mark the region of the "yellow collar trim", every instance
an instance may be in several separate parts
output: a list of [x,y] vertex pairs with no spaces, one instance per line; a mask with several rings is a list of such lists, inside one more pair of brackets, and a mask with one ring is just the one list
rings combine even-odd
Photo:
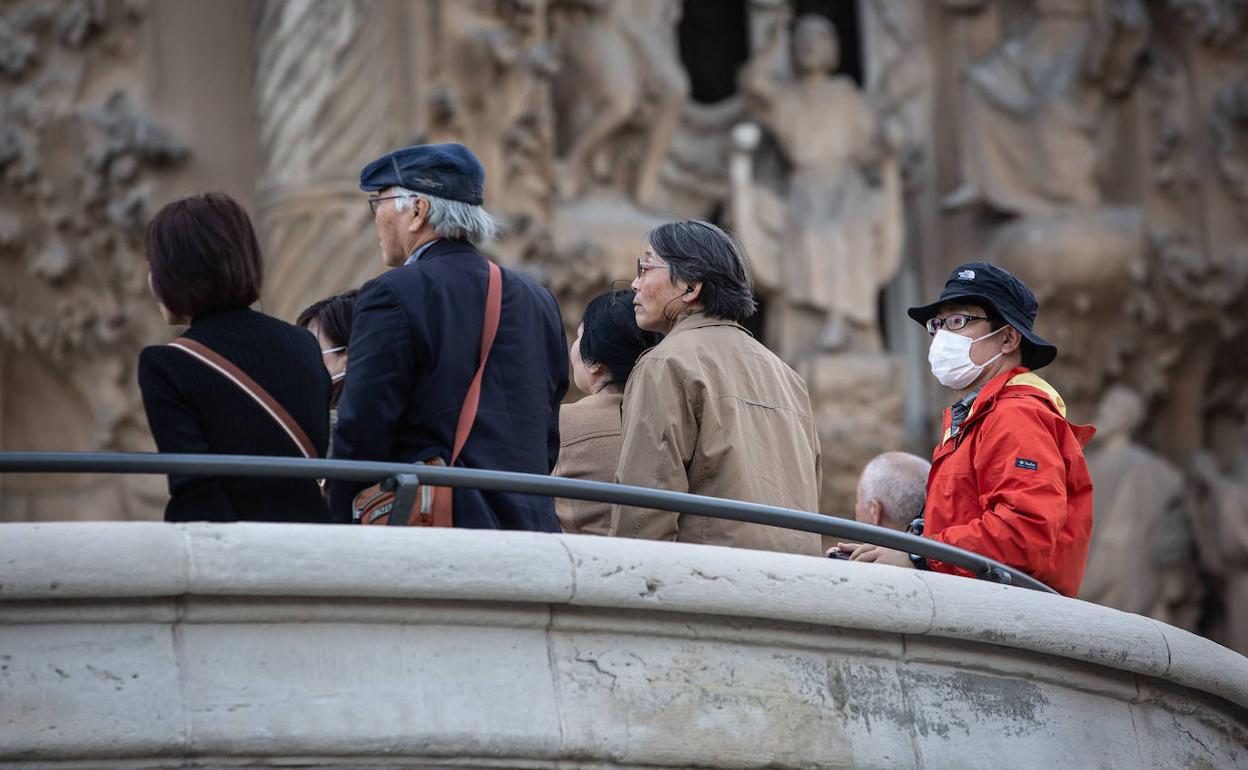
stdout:
[[1034,373],[1029,371],[1015,376],[1006,382],[1006,386],[1023,385],[1032,387],[1044,393],[1053,403],[1062,417],[1066,419],[1067,409],[1064,401],[1058,392],[1046,381]]

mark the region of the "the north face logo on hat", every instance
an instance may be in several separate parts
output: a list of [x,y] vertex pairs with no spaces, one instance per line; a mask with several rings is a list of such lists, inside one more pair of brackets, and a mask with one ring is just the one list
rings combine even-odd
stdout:
[[975,271],[968,269],[963,269],[965,270],[960,270],[957,274],[958,279],[963,280],[975,280]]

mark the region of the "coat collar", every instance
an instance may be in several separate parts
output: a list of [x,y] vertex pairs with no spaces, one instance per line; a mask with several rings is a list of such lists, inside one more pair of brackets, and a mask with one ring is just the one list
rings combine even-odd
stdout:
[[468,253],[480,256],[476,248],[468,241],[454,239],[440,238],[424,245],[416,250],[402,266],[407,266],[451,254]]
[[749,335],[748,330],[735,321],[707,316],[704,311],[697,311],[678,321],[663,339],[668,339],[679,333],[693,329],[716,326],[728,326],[735,327]]
[[[1053,411],[1068,422],[1066,404],[1055,388],[1045,380],[1024,366],[1019,366],[996,376],[983,385],[971,406],[971,410],[959,431],[959,436],[966,435],[968,427],[990,411],[998,398],[1028,396],[1037,397],[1047,402]],[[1095,431],[1093,427],[1070,424],[1081,444],[1085,445]],[[950,438],[950,410],[946,410],[944,422],[945,433],[942,439],[942,444]]]

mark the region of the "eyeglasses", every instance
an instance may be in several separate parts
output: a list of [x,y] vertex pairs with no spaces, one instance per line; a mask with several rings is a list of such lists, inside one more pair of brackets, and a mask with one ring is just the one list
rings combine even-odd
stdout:
[[380,204],[388,200],[411,197],[410,195],[398,195],[375,197],[368,198],[368,203],[372,214],[375,218],[378,207]]
[[637,271],[636,275],[639,280],[644,275],[646,271],[657,269],[670,268],[670,265],[662,263],[649,263],[639,259],[637,261]]
[[935,335],[937,331],[943,328],[949,331],[957,331],[961,329],[971,322],[977,320],[991,320],[986,317],[980,317],[963,314],[952,314],[942,319],[940,318],[932,318],[927,321],[925,325],[927,330],[931,335]]

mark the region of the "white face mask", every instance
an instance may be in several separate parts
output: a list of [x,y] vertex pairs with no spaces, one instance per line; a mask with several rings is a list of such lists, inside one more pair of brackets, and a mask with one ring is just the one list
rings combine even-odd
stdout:
[[1008,327],[1004,326],[988,334],[974,339],[959,335],[944,329],[937,331],[929,350],[929,362],[932,373],[943,386],[957,390],[968,387],[980,374],[984,368],[1001,357],[1003,350],[983,364],[976,364],[971,360],[970,351],[973,343],[990,337]]

